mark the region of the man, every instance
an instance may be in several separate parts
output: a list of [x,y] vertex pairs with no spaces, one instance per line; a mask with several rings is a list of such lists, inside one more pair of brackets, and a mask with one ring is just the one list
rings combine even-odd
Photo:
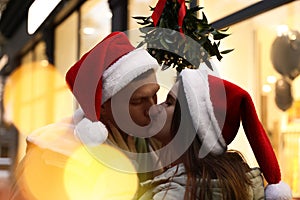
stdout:
[[135,132],[143,132],[151,122],[149,114],[151,106],[155,104],[157,99],[156,94],[160,87],[156,82],[155,71],[158,66],[157,61],[149,55],[145,49],[135,49],[130,43],[126,35],[120,32],[116,32],[111,34],[99,43],[70,68],[66,75],[66,81],[80,106],[74,116],[72,123],[62,122],[43,127],[26,138],[28,145],[26,155],[16,170],[16,183],[10,199],[130,199],[134,196],[138,186],[138,178],[132,169],[138,170],[138,159],[130,157],[128,162],[128,156],[124,156],[123,152],[143,153],[149,151],[145,140],[134,138]]

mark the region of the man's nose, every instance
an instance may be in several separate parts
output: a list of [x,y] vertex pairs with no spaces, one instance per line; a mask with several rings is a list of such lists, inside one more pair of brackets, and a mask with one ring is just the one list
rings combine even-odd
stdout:
[[149,110],[152,106],[157,104],[157,101],[155,97],[149,97],[151,98],[147,98],[147,99],[144,105],[145,105],[146,109],[146,110],[150,111]]
[[153,98],[149,98],[149,105],[152,106],[157,104],[157,101],[155,97],[151,97]]

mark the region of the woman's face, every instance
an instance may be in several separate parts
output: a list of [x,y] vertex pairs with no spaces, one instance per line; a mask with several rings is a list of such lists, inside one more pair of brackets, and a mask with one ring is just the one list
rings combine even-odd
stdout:
[[164,145],[168,144],[172,139],[173,135],[171,132],[172,121],[175,107],[177,98],[178,88],[178,83],[179,82],[175,83],[171,90],[169,92],[166,99],[163,103],[159,104],[165,109],[166,115],[166,120],[162,129],[155,135],[153,137],[158,140]]

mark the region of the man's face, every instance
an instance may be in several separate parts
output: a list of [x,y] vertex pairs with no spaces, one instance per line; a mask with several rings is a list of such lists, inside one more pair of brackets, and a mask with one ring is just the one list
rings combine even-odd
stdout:
[[149,114],[150,107],[157,103],[157,93],[159,89],[159,85],[157,84],[155,72],[152,69],[139,77],[133,81],[115,95],[109,100],[102,105],[102,117],[104,124],[108,119],[114,125],[119,128],[125,132],[123,129],[124,126],[132,127],[137,126],[143,127],[149,125],[151,121]]
[[[175,133],[171,133],[172,130],[171,130],[174,112],[177,99],[178,88],[179,82],[178,82],[176,83],[175,83],[171,90],[169,92],[165,101],[160,104],[164,110],[166,115],[166,119],[163,128],[155,135],[153,137],[159,140],[164,145],[168,144],[171,140],[174,134]],[[161,111],[156,113],[155,120],[152,125],[155,126],[161,122],[162,122],[164,118],[163,114],[165,113],[161,112]]]
[[129,112],[131,117],[136,124],[140,126],[145,126],[149,124],[151,120],[150,121],[149,111],[151,107],[157,103],[157,94],[156,94],[159,89],[159,85],[154,83],[149,83],[138,88],[132,95],[129,101]]

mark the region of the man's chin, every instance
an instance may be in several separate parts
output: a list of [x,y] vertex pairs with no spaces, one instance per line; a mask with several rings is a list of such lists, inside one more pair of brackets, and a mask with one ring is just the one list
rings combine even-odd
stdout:
[[151,122],[151,120],[146,120],[148,121],[144,121],[140,122],[141,121],[133,122],[138,126],[139,126],[143,128],[147,128],[147,126],[149,126]]

